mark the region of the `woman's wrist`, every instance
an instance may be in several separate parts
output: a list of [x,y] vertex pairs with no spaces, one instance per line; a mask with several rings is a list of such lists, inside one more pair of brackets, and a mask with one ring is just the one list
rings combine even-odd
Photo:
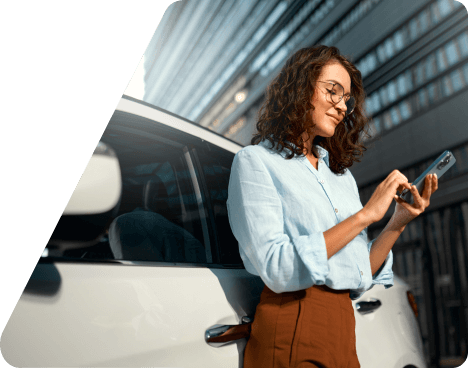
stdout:
[[401,232],[403,232],[406,227],[406,226],[408,223],[408,221],[405,221],[400,218],[394,214],[393,214],[388,223],[386,227],[389,230]]
[[357,221],[363,229],[366,228],[371,225],[374,221],[371,215],[368,210],[365,207],[355,214]]

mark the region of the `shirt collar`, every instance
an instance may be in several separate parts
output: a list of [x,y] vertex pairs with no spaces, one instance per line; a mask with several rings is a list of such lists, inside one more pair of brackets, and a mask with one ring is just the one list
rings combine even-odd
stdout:
[[[322,147],[318,145],[313,145],[316,149],[318,154],[318,158],[321,158],[329,167],[329,154],[327,150]],[[266,139],[262,141],[258,144],[266,148],[274,150],[278,150],[278,144],[276,141],[273,145],[269,140]],[[284,157],[292,151],[286,147],[285,147],[283,151],[280,154]],[[305,156],[296,156],[295,158],[301,159],[305,159]],[[291,146],[296,147],[292,142],[291,144],[290,142]]]

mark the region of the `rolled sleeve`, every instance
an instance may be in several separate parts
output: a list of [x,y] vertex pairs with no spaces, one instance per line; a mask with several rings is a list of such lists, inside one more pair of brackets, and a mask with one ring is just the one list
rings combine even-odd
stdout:
[[[372,283],[368,289],[364,290],[350,290],[350,299],[354,300],[358,299],[364,295],[366,291],[370,290],[373,286],[379,284],[384,285],[386,289],[394,285],[394,281],[392,268],[393,262],[393,256],[392,251],[390,251],[381,267],[379,269],[372,277]],[[368,243],[369,255],[373,243],[375,239]]]
[[248,147],[239,152],[235,157],[232,166],[228,192],[228,213],[230,225],[234,235],[238,241],[241,252],[247,257],[246,268],[249,272],[248,262],[270,289],[277,293],[305,289],[315,284],[324,284],[329,271],[326,247],[323,233],[313,233],[292,238],[285,234],[283,212],[281,201],[273,181],[264,164],[258,156]]

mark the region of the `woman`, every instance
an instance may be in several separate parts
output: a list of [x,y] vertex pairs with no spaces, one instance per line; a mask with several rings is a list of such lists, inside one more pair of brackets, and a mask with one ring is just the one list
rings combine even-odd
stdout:
[[[240,253],[247,271],[260,276],[266,285],[257,308],[250,337],[245,350],[244,368],[277,367],[360,367],[356,352],[354,315],[351,301],[376,284],[393,285],[391,248],[407,224],[426,209],[432,193],[438,188],[437,178],[427,176],[422,196],[397,169],[379,185],[366,205],[361,204],[356,183],[349,169],[365,150],[359,139],[366,133],[367,121],[363,107],[365,96],[360,71],[334,47],[318,46],[299,50],[291,57],[267,89],[266,99],[260,111],[256,134],[251,145],[244,148],[234,158],[229,186],[228,207],[231,228],[239,243]],[[397,203],[393,215],[382,233],[374,241],[368,242],[366,227],[383,218],[394,198]],[[414,205],[409,205],[395,194],[405,188],[410,189],[415,199]]]

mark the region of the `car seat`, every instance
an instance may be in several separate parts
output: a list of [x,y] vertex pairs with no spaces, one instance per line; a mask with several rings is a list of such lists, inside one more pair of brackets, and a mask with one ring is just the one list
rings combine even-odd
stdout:
[[155,176],[146,183],[143,190],[143,208],[137,208],[131,212],[120,215],[111,223],[109,230],[109,243],[115,259],[142,261],[177,262],[206,262],[205,248],[193,235],[166,217],[173,218],[178,216],[176,208],[170,208],[168,195],[164,184],[159,177]]

